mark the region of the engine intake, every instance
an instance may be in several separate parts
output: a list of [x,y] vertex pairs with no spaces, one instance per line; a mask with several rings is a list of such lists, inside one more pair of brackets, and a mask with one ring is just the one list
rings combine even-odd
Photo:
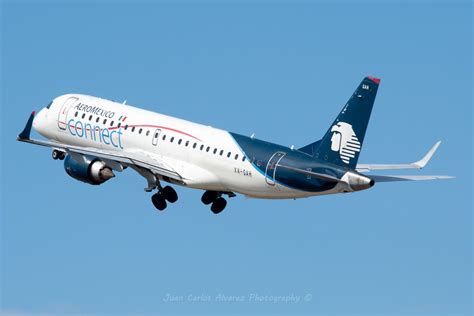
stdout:
[[96,158],[83,155],[67,155],[64,161],[64,167],[67,174],[73,178],[82,182],[89,183],[87,184],[97,185],[101,184],[115,176],[111,168],[106,165],[106,163]]

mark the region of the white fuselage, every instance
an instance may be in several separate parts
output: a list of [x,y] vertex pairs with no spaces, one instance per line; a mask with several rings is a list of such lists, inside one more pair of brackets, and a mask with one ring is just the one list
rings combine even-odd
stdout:
[[226,131],[107,100],[85,95],[69,94],[56,98],[48,109],[44,109],[37,114],[33,124],[34,128],[46,138],[70,145],[136,155],[150,164],[164,164],[182,177],[184,186],[206,190],[229,192],[237,192],[251,197],[268,198],[296,198],[340,192],[340,188],[318,193],[301,191],[277,184],[270,185],[263,174],[256,169],[231,135]]

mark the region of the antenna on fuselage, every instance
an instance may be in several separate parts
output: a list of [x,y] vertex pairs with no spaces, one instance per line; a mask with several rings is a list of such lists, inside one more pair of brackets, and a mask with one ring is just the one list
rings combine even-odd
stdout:
[[252,140],[255,138],[255,133],[252,133],[250,137]]
[[125,99],[122,104],[125,105],[126,105],[127,99]]

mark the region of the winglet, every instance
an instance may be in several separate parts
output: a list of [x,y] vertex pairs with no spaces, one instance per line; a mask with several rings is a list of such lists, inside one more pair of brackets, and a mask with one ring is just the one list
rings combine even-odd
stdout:
[[22,132],[18,135],[17,139],[20,140],[26,140],[30,139],[30,135],[33,121],[34,120],[35,112],[36,111],[33,111],[30,116]]
[[439,141],[435,143],[435,144],[427,153],[422,159],[412,164],[414,165],[421,169],[422,167],[423,169],[432,157],[441,143],[441,141]]

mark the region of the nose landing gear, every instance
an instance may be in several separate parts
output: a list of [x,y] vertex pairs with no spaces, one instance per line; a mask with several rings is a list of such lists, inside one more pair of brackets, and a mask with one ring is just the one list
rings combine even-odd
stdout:
[[66,153],[55,149],[52,152],[52,158],[55,160],[64,160],[66,154],[64,154]]

